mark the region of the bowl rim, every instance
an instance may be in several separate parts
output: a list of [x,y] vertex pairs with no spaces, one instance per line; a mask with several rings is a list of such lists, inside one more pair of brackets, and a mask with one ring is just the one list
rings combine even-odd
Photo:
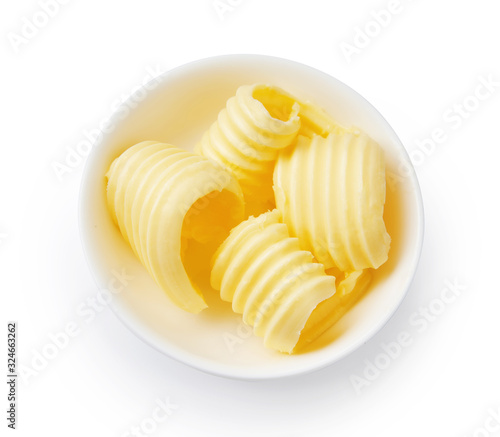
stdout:
[[[411,260],[408,264],[408,274],[398,300],[380,321],[358,339],[335,356],[316,361],[306,361],[307,365],[267,369],[255,368],[251,371],[247,368],[240,368],[221,363],[198,356],[170,343],[167,348],[166,340],[160,337],[131,314],[130,310],[119,304],[116,299],[112,299],[108,306],[122,323],[135,335],[147,344],[168,357],[208,374],[232,379],[253,381],[279,379],[302,375],[317,371],[344,359],[371,339],[389,322],[405,298],[414,279],[422,252],[425,224],[424,208],[421,190],[415,170],[406,148],[392,127],[374,105],[355,90],[332,75],[303,63],[281,57],[257,54],[226,54],[202,58],[177,66],[162,73],[139,87],[141,91],[154,81],[162,85],[171,77],[190,73],[206,67],[225,62],[236,63],[243,61],[268,62],[286,65],[325,77],[329,81],[334,81],[354,98],[372,110],[385,124],[386,129],[391,133],[404,159],[408,165],[408,177],[414,188],[417,215],[415,232],[416,236],[415,245]],[[78,195],[78,222],[79,236],[87,265],[99,291],[101,284],[90,248],[88,228],[85,224],[84,202],[88,179],[93,167],[93,162],[107,135],[100,129],[94,141],[91,150],[84,164]],[[129,104],[135,94],[131,94],[105,119],[112,124],[118,122],[120,110]]]

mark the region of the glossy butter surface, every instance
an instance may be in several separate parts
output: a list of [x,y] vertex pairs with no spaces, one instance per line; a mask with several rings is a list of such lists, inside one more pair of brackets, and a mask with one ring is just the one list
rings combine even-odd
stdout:
[[275,160],[280,149],[289,146],[297,136],[300,126],[300,120],[298,116],[299,105],[283,91],[279,88],[266,85],[247,85],[239,87],[235,95],[228,100],[225,108],[221,110],[217,119],[203,136],[197,147],[199,153],[221,164],[237,179],[242,188],[247,206],[247,215],[258,214],[274,207],[274,197],[272,189],[272,176]]
[[264,338],[264,344],[268,347],[283,352],[292,352],[309,317],[318,304],[334,295],[335,291],[335,278],[325,274],[323,265],[315,262],[311,253],[300,249],[298,239],[289,237],[287,226],[281,222],[281,213],[275,210],[263,214],[256,218],[251,217],[232,230],[229,236],[214,256],[211,280],[212,287],[220,291],[221,298],[232,303],[232,307],[235,312],[243,315],[243,321],[252,327],[256,335]]
[[[191,241],[196,240],[200,243],[206,243],[213,237],[223,241],[230,229],[243,219],[243,197],[238,183],[221,167],[205,158],[167,144],[149,141],[130,147],[113,162],[107,174],[107,197],[109,209],[124,238],[130,245],[137,256],[159,285],[175,304],[187,311],[197,313],[206,307],[203,297],[187,274],[182,254],[186,252]],[[199,224],[196,218],[213,216],[213,204],[219,209],[219,233],[206,228],[193,232],[193,224]],[[197,202],[206,197],[204,206]],[[193,211],[193,204],[199,209]],[[184,223],[187,216],[190,223]]]
[[317,260],[329,268],[335,267],[344,272],[359,271],[368,268],[377,268],[387,260],[390,243],[390,238],[386,230],[383,216],[385,200],[385,164],[383,152],[379,145],[362,133],[341,132],[329,134],[326,138],[314,135],[311,139],[304,136],[298,137],[296,144],[280,153],[274,171],[274,186],[277,208],[282,212],[284,221],[288,226],[291,235],[298,237],[302,248],[311,251]]

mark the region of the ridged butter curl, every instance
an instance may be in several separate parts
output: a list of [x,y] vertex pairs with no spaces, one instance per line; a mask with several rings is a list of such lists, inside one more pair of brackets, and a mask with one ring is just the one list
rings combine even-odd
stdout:
[[238,181],[242,188],[247,206],[247,215],[258,214],[273,208],[275,203],[272,188],[272,177],[275,160],[280,150],[292,144],[300,129],[301,121],[298,115],[300,106],[289,94],[277,87],[261,84],[245,85],[238,88],[236,94],[228,100],[225,108],[221,110],[217,119],[203,136],[196,149],[199,153],[217,162],[227,169]]
[[311,314],[318,304],[335,294],[335,278],[325,274],[323,265],[315,262],[311,253],[300,249],[298,240],[290,237],[286,225],[281,222],[281,213],[275,210],[256,217],[251,217],[234,228],[214,256],[211,278],[211,286],[220,291],[221,299],[232,303],[232,307],[235,312],[243,315],[243,322],[253,327],[254,333],[258,336],[263,337],[265,346],[282,352],[291,353],[298,341],[302,330]]
[[377,268],[387,260],[390,242],[383,218],[385,199],[385,164],[383,151],[378,144],[362,133],[358,134],[344,132],[339,134],[333,133],[324,138],[320,136],[313,135],[312,139],[300,135],[295,145],[280,153],[274,170],[274,186],[277,208],[282,212],[284,221],[288,226],[291,235],[298,238],[303,249],[311,251],[317,260],[323,264],[327,269],[335,267],[344,272],[359,271],[368,268]]
[[187,230],[183,226],[188,213],[196,202],[206,197],[207,201],[199,211],[194,212],[199,215],[206,214],[212,202],[223,193],[230,194],[225,196],[224,210],[218,212],[225,218],[224,224],[227,234],[222,236],[220,242],[227,236],[229,230],[243,219],[244,202],[241,190],[235,179],[217,164],[205,158],[167,144],[150,141],[145,141],[129,148],[114,160],[107,174],[107,203],[113,219],[118,226],[123,237],[130,245],[137,256],[158,284],[175,304],[187,311],[197,313],[207,306],[203,298],[188,276],[181,255],[183,234]]

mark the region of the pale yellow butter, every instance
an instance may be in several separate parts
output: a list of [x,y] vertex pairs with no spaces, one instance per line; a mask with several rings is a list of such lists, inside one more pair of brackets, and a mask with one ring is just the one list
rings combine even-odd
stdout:
[[335,267],[344,272],[358,271],[368,268],[377,268],[387,260],[390,243],[390,238],[386,230],[383,215],[385,200],[385,162],[383,152],[379,145],[362,133],[357,135],[347,132],[339,134],[332,133],[325,138],[314,135],[312,139],[300,135],[294,146],[282,151],[277,160],[274,173],[274,187],[277,207],[283,214],[284,222],[288,225],[291,235],[298,237],[302,247],[312,252],[318,261],[324,264],[327,269]]
[[[107,197],[110,211],[124,238],[158,284],[177,306],[194,313],[206,308],[206,303],[186,271],[185,258],[189,256],[191,246],[201,244],[215,249],[224,239],[232,228],[243,219],[243,197],[240,187],[233,177],[218,165],[202,157],[167,144],[148,141],[132,146],[113,162],[107,175],[108,181]],[[196,208],[204,198],[208,204]]]
[[264,346],[290,354],[316,340],[345,314],[367,290],[373,271],[387,260],[391,239],[386,230],[383,217],[385,198],[385,163],[383,149],[359,129],[343,127],[321,108],[308,101],[302,101],[278,87],[265,84],[241,85],[200,141],[194,154],[167,144],[147,140],[130,148],[113,162],[107,174],[107,199],[112,218],[138,258],[160,286],[176,305],[195,314],[207,306],[193,278],[198,269],[210,268],[210,283],[253,330],[256,335],[264,338]]
[[212,286],[220,292],[222,299],[232,303],[233,310],[237,313],[243,314],[243,321],[252,327],[256,335],[264,338],[264,343],[267,347],[288,353],[292,352],[309,317],[318,304],[335,294],[335,278],[325,274],[323,265],[313,262],[312,253],[300,249],[298,239],[289,237],[286,225],[281,222],[281,213],[275,209],[256,218],[251,217],[231,231],[230,235],[214,256],[211,280]]

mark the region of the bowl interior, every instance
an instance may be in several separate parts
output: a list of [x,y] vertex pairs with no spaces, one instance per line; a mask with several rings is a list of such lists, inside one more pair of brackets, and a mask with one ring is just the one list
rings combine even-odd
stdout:
[[[316,369],[340,359],[372,337],[394,313],[407,291],[417,264],[422,242],[423,224],[422,204],[417,180],[404,148],[392,129],[379,113],[357,93],[334,78],[312,68],[287,60],[255,55],[230,55],[198,61],[173,70],[152,81],[133,98],[120,107],[110,120],[106,130],[97,141],[88,159],[83,177],[80,201],[80,224],[82,241],[89,265],[101,290],[110,290],[113,297],[110,304],[115,312],[128,327],[147,342],[167,355],[210,373],[237,378],[260,379],[292,375]],[[303,99],[308,99],[323,107],[342,124],[358,126],[375,139],[385,150],[388,170],[387,198],[385,214],[386,224],[393,241],[389,261],[377,271],[369,293],[331,330],[301,354],[288,356],[265,349],[260,338],[254,337],[238,315],[233,314],[229,304],[221,302],[215,291],[208,289],[204,292],[211,307],[198,315],[189,314],[175,307],[149,276],[113,224],[106,206],[104,175],[112,161],[127,148],[142,140],[158,140],[191,150],[239,85],[263,82],[279,86]]]

